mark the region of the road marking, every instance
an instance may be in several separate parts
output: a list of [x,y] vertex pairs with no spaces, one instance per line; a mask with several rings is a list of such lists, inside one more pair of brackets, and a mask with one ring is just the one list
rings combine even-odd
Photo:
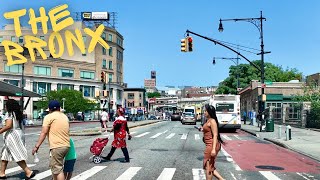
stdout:
[[94,166],[94,167],[76,176],[71,179],[72,180],[85,180],[89,178],[100,171],[107,167],[108,166]]
[[242,171],[242,169],[236,164],[231,155],[226,152],[223,147],[221,147],[221,151],[224,155],[225,156],[226,156],[227,161],[234,163],[233,164],[233,165],[237,171]]
[[[14,172],[22,170],[20,166],[19,166],[5,170],[5,174],[9,174]],[[28,167],[32,167],[36,165],[37,164],[28,164]]]
[[32,135],[40,135],[40,133],[28,133],[30,134],[25,134],[25,136]]
[[231,138],[227,137],[229,136],[223,135],[221,136],[226,140],[231,140]]
[[149,138],[153,138],[153,139],[161,135],[163,133],[157,133],[157,134]]
[[200,135],[199,134],[195,134],[195,140],[200,140]]
[[187,138],[187,134],[184,133],[181,138],[181,139],[186,140]]
[[158,180],[170,180],[172,179],[175,172],[176,168],[164,168],[164,169],[160,175],[157,179]]
[[138,132],[136,132],[132,132],[129,134],[134,134]]
[[142,167],[130,167],[130,168],[126,170],[123,174],[116,179],[117,180],[131,180],[137,173]]
[[231,175],[234,179],[235,180],[237,180],[235,176],[231,171],[230,173]]
[[172,133],[165,138],[167,139],[171,139],[175,134],[176,133]]
[[234,137],[240,140],[241,140],[238,135],[234,135]]
[[168,132],[168,130],[164,130],[166,131],[162,132],[163,134],[167,132]]
[[194,180],[206,180],[205,173],[203,169],[192,169],[193,179]]
[[302,174],[297,172],[296,174],[297,174],[307,180],[311,180],[310,179],[306,177]]
[[45,178],[51,176],[52,174],[51,170],[48,170],[41,173],[37,174],[36,175],[34,178],[31,178],[35,180],[40,180]]
[[144,133],[143,133],[139,135],[135,136],[136,137],[141,137],[146,135],[150,133],[151,132],[146,132]]
[[271,180],[282,180],[279,178],[270,171],[259,171],[266,179]]

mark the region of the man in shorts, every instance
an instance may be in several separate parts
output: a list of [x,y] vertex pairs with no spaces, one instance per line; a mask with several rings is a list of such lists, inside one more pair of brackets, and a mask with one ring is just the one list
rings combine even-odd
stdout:
[[48,136],[49,145],[50,149],[50,155],[49,166],[51,170],[54,180],[65,180],[63,169],[64,161],[65,157],[69,150],[70,146],[69,127],[69,123],[68,118],[65,114],[60,111],[60,104],[57,100],[53,100],[49,102],[49,108],[50,114],[46,115],[43,121],[42,130],[40,135],[38,141],[32,151],[33,156],[37,152],[43,141],[45,140],[46,136]]

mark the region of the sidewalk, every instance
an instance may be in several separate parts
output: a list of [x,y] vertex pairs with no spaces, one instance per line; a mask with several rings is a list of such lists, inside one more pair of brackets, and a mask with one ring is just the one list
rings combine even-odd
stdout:
[[307,156],[318,161],[320,161],[320,131],[298,128],[291,127],[291,140],[286,141],[286,136],[285,132],[286,130],[286,126],[282,125],[281,128],[281,137],[279,140],[279,127],[280,125],[275,124],[274,127],[274,132],[260,132],[260,128],[256,126],[242,124],[241,126],[241,130],[245,131],[258,137],[259,138],[266,140],[278,145],[294,151]]

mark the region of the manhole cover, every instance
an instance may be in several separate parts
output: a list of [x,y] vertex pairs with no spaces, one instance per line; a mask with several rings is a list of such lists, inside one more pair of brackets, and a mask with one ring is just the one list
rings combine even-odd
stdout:
[[152,151],[169,151],[166,149],[149,149]]
[[261,165],[259,166],[254,166],[257,168],[261,169],[276,170],[284,170],[284,168],[276,166]]

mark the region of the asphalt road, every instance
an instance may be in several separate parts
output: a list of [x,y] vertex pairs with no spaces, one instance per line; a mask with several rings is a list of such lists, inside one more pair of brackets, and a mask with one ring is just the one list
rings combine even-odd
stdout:
[[[113,156],[111,161],[103,161],[99,164],[95,164],[88,159],[92,156],[89,149],[93,141],[99,137],[104,137],[107,135],[91,136],[73,136],[78,156],[73,177],[77,179],[108,180],[120,179],[149,180],[157,179],[161,180],[174,179],[178,180],[205,179],[202,164],[204,145],[202,141],[202,134],[195,129],[193,125],[183,125],[179,122],[164,121],[156,124],[133,128],[130,130],[133,135],[133,140],[127,141],[131,163],[121,163],[123,156],[122,152],[119,148]],[[268,142],[260,140],[251,135],[241,131],[235,133],[223,132],[222,137],[226,143],[218,155],[216,165],[217,169],[225,179],[236,179],[240,180],[245,179],[249,180],[266,179],[272,180],[283,179],[299,179],[303,180],[320,179],[320,163],[312,160],[306,157],[279,147]],[[49,153],[47,141],[41,146],[39,153],[40,162],[35,164],[31,155],[31,150],[35,143],[40,132],[40,127],[26,129],[26,141],[30,156],[27,163],[32,166],[31,168],[39,172],[36,179],[51,179],[48,164],[48,159]],[[14,163],[10,163],[7,172],[8,179],[19,179],[24,177],[24,174],[18,166]],[[99,127],[99,123],[80,123],[78,124],[72,124],[72,130],[77,130],[92,127]],[[103,155],[107,154],[114,136],[110,136],[110,141],[106,147]],[[0,145],[2,146],[2,138]]]

